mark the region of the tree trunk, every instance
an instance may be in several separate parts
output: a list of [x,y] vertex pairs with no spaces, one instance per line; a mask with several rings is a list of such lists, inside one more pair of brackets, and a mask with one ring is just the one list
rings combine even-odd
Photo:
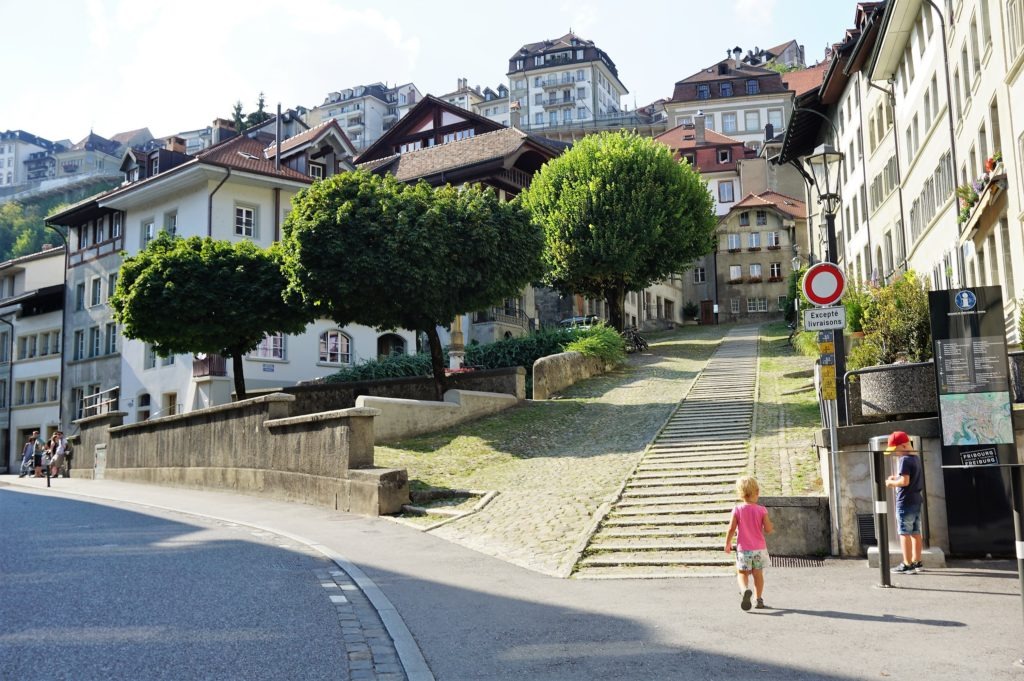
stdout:
[[432,371],[433,373],[435,392],[435,399],[438,401],[443,401],[443,395],[447,388],[443,352],[438,332],[436,326],[432,325],[426,329],[430,351]]
[[237,352],[232,354],[232,362],[234,386],[237,400],[242,400],[246,399],[246,394],[243,359],[242,354]]
[[625,286],[621,284],[620,285],[606,289],[605,294],[606,302],[608,306],[609,316],[609,322],[617,331],[622,332],[625,327],[625,316],[624,312],[625,292]]

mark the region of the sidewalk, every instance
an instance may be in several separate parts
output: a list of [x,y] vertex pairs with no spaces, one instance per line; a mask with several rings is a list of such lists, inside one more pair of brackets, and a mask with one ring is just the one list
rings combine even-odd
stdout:
[[920,575],[894,576],[895,590],[877,589],[877,571],[866,568],[866,561],[826,561],[826,568],[774,568],[767,573],[765,600],[774,610],[741,612],[732,579],[585,581],[557,579],[529,571],[383,519],[368,518],[233,494],[79,479],[56,479],[49,490],[41,480],[2,476],[0,494],[29,492],[115,505],[146,505],[244,523],[306,541],[354,570],[353,581],[374,601],[411,680],[430,678],[425,668],[415,666],[417,650],[438,680],[505,679],[631,679],[734,679],[751,675],[775,679],[1020,679],[1024,672],[1011,664],[1024,654],[1019,590],[1013,563],[964,563]]

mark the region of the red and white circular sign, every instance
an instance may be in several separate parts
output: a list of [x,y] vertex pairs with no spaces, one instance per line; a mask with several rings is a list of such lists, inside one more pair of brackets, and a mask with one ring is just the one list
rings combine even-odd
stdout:
[[825,262],[814,265],[808,269],[801,283],[803,292],[810,302],[817,306],[827,306],[832,305],[840,300],[845,288],[845,278],[841,270],[834,264]]

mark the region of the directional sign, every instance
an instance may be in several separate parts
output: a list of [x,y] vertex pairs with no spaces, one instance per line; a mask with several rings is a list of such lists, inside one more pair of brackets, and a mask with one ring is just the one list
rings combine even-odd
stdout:
[[823,381],[828,380],[835,381],[836,375],[836,369],[834,364],[832,365],[821,365],[819,368],[821,377]]
[[818,343],[818,349],[819,353],[826,354],[834,354],[835,350],[834,343],[832,342],[828,342],[826,343]]
[[830,343],[834,341],[834,333],[830,330],[825,331],[819,331],[817,335],[817,343]]
[[804,329],[808,331],[815,331],[825,329],[843,329],[846,325],[846,312],[844,307],[840,306],[822,307],[805,310],[804,315]]
[[834,380],[832,381],[822,381],[821,387],[822,399],[827,400],[836,400],[836,384]]
[[845,288],[845,278],[840,268],[831,263],[819,263],[809,268],[802,280],[801,285],[804,294],[812,304],[819,307],[832,305],[840,300]]

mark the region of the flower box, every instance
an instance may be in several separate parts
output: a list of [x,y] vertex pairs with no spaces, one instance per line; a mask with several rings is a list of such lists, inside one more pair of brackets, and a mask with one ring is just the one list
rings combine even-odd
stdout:
[[783,277],[779,276],[775,277],[769,277],[767,281],[772,283],[779,282],[783,281]]
[[748,246],[747,251],[751,252],[760,251],[762,247],[756,246],[753,247],[749,247]]
[[781,249],[781,245],[769,245],[768,247],[767,245],[767,250],[774,251],[779,250]]
[[743,249],[739,248],[732,248],[728,249],[729,254],[730,253],[737,253],[741,251]]
[[748,283],[761,283],[762,281],[762,277],[758,276],[752,276],[747,279]]
[[738,284],[742,283],[742,279],[730,279],[725,283],[732,285]]

